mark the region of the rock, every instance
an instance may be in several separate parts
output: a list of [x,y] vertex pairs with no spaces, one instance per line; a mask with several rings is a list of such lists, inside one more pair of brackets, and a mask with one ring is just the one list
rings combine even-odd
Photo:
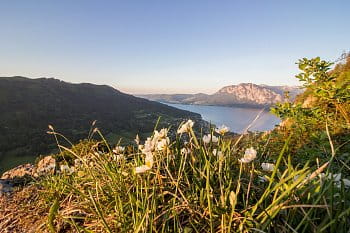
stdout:
[[313,106],[318,100],[318,98],[314,96],[310,95],[305,99],[305,100],[303,104],[302,105],[303,108],[309,108]]
[[11,179],[20,178],[26,176],[32,176],[33,174],[34,169],[34,165],[30,164],[25,164],[16,167],[10,170],[5,172],[2,176],[1,179]]
[[56,166],[56,162],[54,158],[51,156],[46,156],[38,162],[34,176],[36,177],[41,175],[54,174]]
[[10,180],[4,179],[0,179],[0,196],[4,195],[3,194],[12,192],[13,189],[13,185]]
[[12,192],[14,187],[18,186],[23,185],[29,181],[30,180],[32,180],[33,170],[34,172],[34,166],[30,164],[25,164],[16,167],[10,170],[5,172],[1,177],[0,182],[0,196],[6,193],[10,193]]
[[11,193],[16,186],[24,185],[29,181],[36,177],[44,175],[54,174],[56,166],[56,160],[51,156],[47,156],[41,159],[36,167],[31,164],[26,164],[18,166],[10,170],[5,172],[1,177],[0,182],[0,196],[6,193]]
[[54,174],[56,166],[56,162],[54,158],[51,156],[46,156],[38,162],[37,166],[31,165],[33,164],[26,164],[18,166],[10,170],[5,172],[1,177],[1,179],[10,180],[16,180],[24,178],[33,177],[37,177],[43,175]]

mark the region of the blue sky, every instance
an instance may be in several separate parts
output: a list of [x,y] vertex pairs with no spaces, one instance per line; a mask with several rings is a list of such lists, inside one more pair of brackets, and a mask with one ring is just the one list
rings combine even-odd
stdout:
[[212,93],[223,86],[245,82],[278,85],[298,85],[294,75],[298,73],[295,63],[298,58],[320,56],[327,60],[336,60],[344,50],[350,50],[350,0],[332,1],[315,0],[301,1],[259,0],[253,1],[215,0],[162,0],[92,1],[86,0],[62,1],[29,1],[3,0],[0,6],[0,76],[53,77],[75,83],[86,82],[111,85],[128,93],[194,93],[199,92]]

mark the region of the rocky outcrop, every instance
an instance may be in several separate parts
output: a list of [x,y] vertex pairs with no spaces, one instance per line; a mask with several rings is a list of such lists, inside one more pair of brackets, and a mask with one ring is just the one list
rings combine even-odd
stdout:
[[9,181],[11,180],[8,180],[0,179],[0,196],[4,194],[12,192],[13,188],[13,184]]
[[6,172],[1,176],[0,183],[0,196],[6,194],[11,193],[15,187],[16,187],[25,183],[31,179],[33,175],[33,171],[34,166],[30,164],[24,164],[10,170]]
[[275,103],[284,101],[284,97],[282,95],[275,92],[265,87],[250,83],[243,83],[243,84],[227,86],[221,89],[213,95],[225,97],[229,96],[234,101],[241,103],[247,103],[247,104],[251,103],[261,105],[270,105]]
[[55,173],[56,163],[55,159],[51,156],[46,156],[40,160],[36,166],[30,164],[26,164],[18,166],[6,172],[1,176],[0,183],[0,196],[2,195],[11,193],[14,189],[16,187],[23,185],[28,182],[40,176],[43,176]]
[[318,100],[318,98],[314,96],[310,95],[304,100],[303,104],[302,102],[302,107],[305,108],[309,108],[313,106]]
[[33,175],[36,176],[49,174],[53,174],[55,170],[56,166],[56,162],[54,158],[51,156],[47,156],[45,157],[39,161],[37,166]]
[[20,178],[18,177],[32,176],[33,174],[34,169],[34,165],[30,164],[25,164],[16,167],[2,174],[1,179],[7,179],[5,180]]

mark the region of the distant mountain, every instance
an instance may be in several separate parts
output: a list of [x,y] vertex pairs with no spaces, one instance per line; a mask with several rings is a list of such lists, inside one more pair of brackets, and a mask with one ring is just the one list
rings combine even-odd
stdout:
[[303,90],[298,87],[286,86],[278,86],[258,85],[250,83],[242,83],[238,85],[233,85],[224,87],[215,93],[211,95],[201,93],[197,94],[161,94],[139,95],[141,97],[160,102],[175,103],[186,104],[209,105],[230,106],[253,107],[259,107],[268,106],[272,105],[276,103],[285,101],[284,92],[288,91],[290,96],[292,100]]
[[136,96],[152,100],[154,101],[172,103],[183,103],[183,101],[193,96],[193,94],[148,94],[146,95],[138,95]]
[[48,153],[57,147],[52,135],[45,134],[50,123],[56,130],[74,142],[87,137],[92,121],[97,120],[97,126],[105,136],[113,142],[119,137],[133,139],[138,132],[141,136],[153,131],[158,117],[161,116],[161,124],[166,125],[178,123],[184,119],[191,118],[200,123],[201,119],[199,114],[177,109],[163,104],[125,94],[109,86],[84,83],[80,84],[73,84],[50,78],[31,79],[22,77],[0,77],[0,169],[6,164],[12,163],[14,165],[22,163],[40,154]]
[[301,94],[304,90],[303,91],[302,87],[296,86],[276,86],[260,85],[261,86],[271,90],[283,96],[285,92],[289,92],[289,96],[290,96],[293,101],[297,95]]

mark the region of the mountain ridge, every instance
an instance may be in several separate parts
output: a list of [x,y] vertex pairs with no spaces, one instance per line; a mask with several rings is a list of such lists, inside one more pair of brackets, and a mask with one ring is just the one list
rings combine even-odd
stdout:
[[259,85],[251,83],[241,83],[237,85],[230,85],[222,87],[216,92],[212,94],[196,93],[198,94],[159,94],[137,95],[140,97],[146,98],[150,100],[169,103],[184,104],[209,105],[229,106],[252,107],[263,107],[270,106],[278,102],[283,102],[287,100],[284,95],[284,91],[288,91],[292,101],[302,91],[299,87],[291,86],[277,86]]

